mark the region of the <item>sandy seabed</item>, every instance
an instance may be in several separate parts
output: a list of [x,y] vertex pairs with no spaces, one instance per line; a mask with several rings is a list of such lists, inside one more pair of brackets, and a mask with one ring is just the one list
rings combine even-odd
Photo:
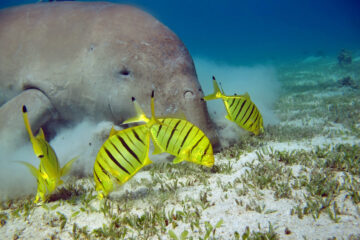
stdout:
[[[91,177],[70,177],[65,185],[56,192],[49,202],[40,206],[32,204],[34,195],[2,203],[0,214],[0,239],[169,239],[173,238],[196,239],[360,239],[360,163],[360,59],[354,59],[351,66],[339,67],[333,59],[310,59],[288,66],[279,66],[277,70],[282,92],[274,110],[279,119],[278,125],[266,126],[264,135],[257,137],[244,134],[239,142],[224,149],[215,155],[215,168],[210,170],[190,163],[174,165],[167,159],[162,159],[145,168],[132,179],[110,195],[109,199],[100,201],[96,197]],[[350,82],[340,80],[350,75]]]

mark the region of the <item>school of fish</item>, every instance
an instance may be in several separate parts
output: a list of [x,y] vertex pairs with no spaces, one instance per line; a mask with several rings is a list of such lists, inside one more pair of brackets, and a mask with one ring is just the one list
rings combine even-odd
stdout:
[[197,127],[185,119],[181,119],[168,117],[155,118],[154,101],[154,90],[151,97],[151,119],[146,116],[134,97],[132,98],[137,114],[138,115],[123,122],[125,124],[141,122],[145,122],[145,124],[121,130],[116,132],[112,129],[109,137],[100,149],[94,165],[94,178],[99,199],[101,199],[109,194],[114,188],[115,182],[119,185],[124,183],[137,173],[143,167],[152,163],[148,156],[150,144],[150,135],[155,147],[153,154],[157,154],[165,152],[175,156],[174,163],[178,163],[184,160],[209,167],[213,167],[214,159],[212,145],[204,133]]
[[[173,164],[186,161],[209,167],[214,166],[214,156],[211,142],[202,130],[187,120],[185,116],[165,116],[155,117],[154,91],[151,92],[151,117],[147,117],[134,96],[132,99],[137,115],[123,122],[123,124],[127,124],[143,122],[143,124],[117,131],[112,128],[107,139],[99,150],[94,164],[93,173],[95,188],[98,193],[98,198],[102,199],[107,196],[117,187],[126,182],[145,166],[152,163],[149,157],[150,139],[153,143],[154,147],[153,155],[165,152],[174,156]],[[39,169],[26,162],[20,162],[28,168],[37,181],[37,192],[34,203],[47,201],[49,197],[63,181],[60,179],[67,174],[76,158],[72,159],[61,168],[54,150],[46,140],[42,128],[36,136],[33,135],[27,115],[27,107],[22,107],[24,122],[32,144],[34,152],[40,161]],[[222,98],[227,112],[226,118],[243,128],[257,135],[264,131],[262,117],[256,105],[251,101],[250,96],[246,93],[242,95],[226,96],[213,77],[214,93],[204,97],[205,101]]]

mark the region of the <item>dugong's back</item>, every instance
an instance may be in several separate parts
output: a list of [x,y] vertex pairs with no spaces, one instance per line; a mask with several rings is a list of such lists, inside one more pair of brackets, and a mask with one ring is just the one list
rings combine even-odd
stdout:
[[[126,26],[123,20],[136,22],[135,19],[129,19],[129,12],[134,12],[136,9],[129,6],[99,2],[90,3],[72,2],[62,2],[60,3],[43,3],[26,5],[0,10],[0,48],[1,52],[0,57],[0,86],[4,87],[4,80],[8,85],[11,80],[11,89],[26,88],[25,83],[30,84],[37,78],[41,78],[40,73],[47,72],[62,74],[74,65],[77,59],[83,57],[85,51],[92,51],[97,46],[98,42],[103,41],[105,45],[109,27],[113,27],[111,31],[123,31],[122,35],[132,35],[124,29],[131,30],[131,28],[120,26]],[[104,18],[104,12],[117,12],[118,18],[114,15],[109,18]],[[57,81],[56,75],[45,80],[52,81]],[[112,44],[110,38],[108,44]],[[118,28],[113,28],[118,24]]]
[[158,115],[173,113],[179,110],[184,112],[188,120],[199,126],[210,138],[216,142],[215,132],[211,127],[206,106],[201,100],[203,94],[199,85],[191,56],[179,38],[171,31],[152,16],[136,8],[130,6],[103,2],[53,2],[27,5],[0,10],[0,105],[14,98],[27,89],[36,89],[48,98],[59,119],[70,121],[91,117],[100,120],[108,120],[120,122],[134,114],[130,98],[134,95],[149,113],[150,97],[151,90],[155,89],[157,97],[156,107]]

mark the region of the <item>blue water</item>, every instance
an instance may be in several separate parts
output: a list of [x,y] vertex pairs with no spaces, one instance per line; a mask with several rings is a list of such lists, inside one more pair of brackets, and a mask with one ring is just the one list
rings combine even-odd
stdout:
[[[222,1],[202,0],[184,0],[180,1],[158,0],[154,1],[144,0],[113,1],[112,2],[133,4],[149,12],[175,32],[183,41],[193,56],[207,57],[215,60],[233,64],[253,64],[280,61],[313,55],[320,55],[335,56],[343,47],[356,52],[360,47],[360,0],[305,0],[301,1],[277,0],[268,1],[264,0],[248,0],[234,1],[226,0]],[[11,0],[0,2],[0,8],[35,2],[30,0],[22,1]]]

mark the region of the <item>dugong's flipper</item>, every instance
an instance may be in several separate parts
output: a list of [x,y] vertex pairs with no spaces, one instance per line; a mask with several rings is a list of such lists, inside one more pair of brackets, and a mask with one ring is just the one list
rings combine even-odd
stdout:
[[29,89],[22,92],[18,95],[0,107],[0,147],[5,148],[19,147],[23,143],[28,140],[26,129],[24,126],[22,115],[22,106],[26,104],[26,105],[29,110],[29,118],[32,124],[31,126],[35,132],[38,129],[50,119],[54,110],[50,101],[41,91],[34,89]]

